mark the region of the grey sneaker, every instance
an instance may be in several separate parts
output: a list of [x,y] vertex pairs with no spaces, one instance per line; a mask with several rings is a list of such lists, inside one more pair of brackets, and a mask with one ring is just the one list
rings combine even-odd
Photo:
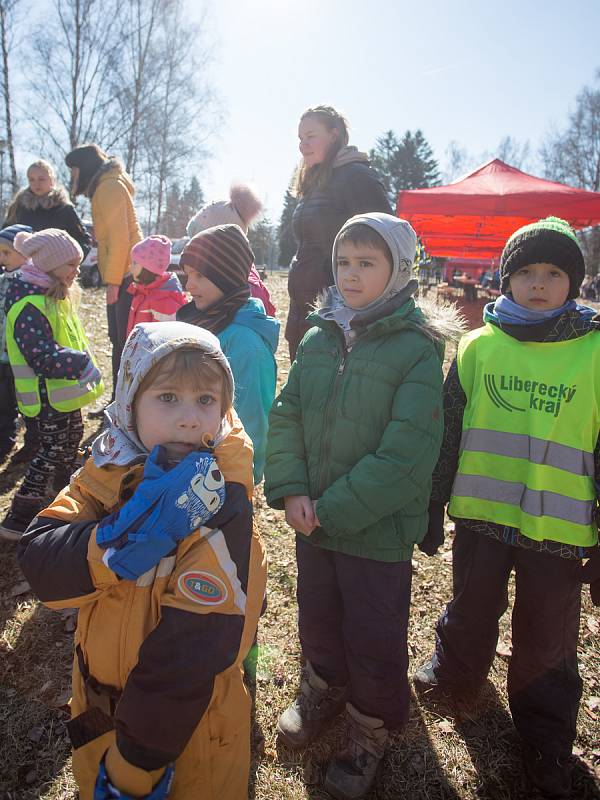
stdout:
[[357,800],[369,792],[373,785],[378,767],[384,755],[389,735],[381,719],[366,716],[353,707],[349,702],[346,706],[348,725],[346,736],[346,741],[341,751],[334,757],[327,770],[324,788],[338,800]]
[[438,687],[438,681],[434,673],[432,659],[421,666],[413,675],[413,683],[417,692],[422,693],[428,692]]
[[298,695],[292,704],[281,715],[278,721],[277,730],[279,737],[285,745],[291,749],[300,749],[307,746],[344,708],[346,692],[346,687],[331,687],[321,678],[315,672],[311,664],[307,660],[305,675],[302,680]]

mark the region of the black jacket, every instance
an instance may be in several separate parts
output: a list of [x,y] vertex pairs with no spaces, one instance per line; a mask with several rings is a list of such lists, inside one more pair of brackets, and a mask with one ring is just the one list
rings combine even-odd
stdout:
[[82,249],[85,258],[91,247],[91,238],[84,227],[74,207],[68,200],[68,197],[63,187],[53,189],[48,195],[40,198],[33,194],[29,189],[25,189],[18,193],[2,226],[3,228],[16,223],[30,226],[36,232],[49,228],[56,228],[66,231],[78,242]]

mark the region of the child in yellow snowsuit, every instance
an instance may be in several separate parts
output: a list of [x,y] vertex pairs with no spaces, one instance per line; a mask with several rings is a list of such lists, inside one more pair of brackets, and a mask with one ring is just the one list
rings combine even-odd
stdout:
[[51,608],[79,607],[73,675],[72,719],[68,726],[74,748],[73,767],[82,800],[126,797],[178,800],[242,800],[246,798],[250,756],[250,699],[243,680],[242,662],[252,645],[265,592],[266,574],[264,551],[252,523],[252,446],[232,408],[233,377],[216,338],[205,330],[180,322],[138,324],[128,339],[121,362],[115,402],[107,409],[110,424],[94,443],[90,459],[56,500],[35,519],[21,543],[20,563],[38,597]]

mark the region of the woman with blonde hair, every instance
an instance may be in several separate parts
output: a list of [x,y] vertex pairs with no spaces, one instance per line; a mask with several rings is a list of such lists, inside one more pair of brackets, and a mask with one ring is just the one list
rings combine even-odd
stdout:
[[297,348],[308,327],[305,320],[312,308],[318,294],[333,283],[331,257],[333,241],[341,226],[351,217],[358,213],[377,212],[392,213],[384,188],[375,170],[370,166],[367,154],[349,145],[348,123],[341,113],[332,107],[323,105],[307,109],[301,116],[298,130],[299,148],[303,158],[296,177],[296,194],[299,200],[293,215],[292,226],[298,248],[291,265],[288,282],[290,307],[285,334],[289,347],[291,361],[295,358]]
[[27,171],[28,186],[17,192],[8,210],[7,215],[2,227],[17,224],[27,225],[35,232],[50,228],[65,230],[79,244],[85,257],[91,246],[91,239],[69,198],[67,191],[57,180],[56,172],[50,162],[40,159],[30,164]]

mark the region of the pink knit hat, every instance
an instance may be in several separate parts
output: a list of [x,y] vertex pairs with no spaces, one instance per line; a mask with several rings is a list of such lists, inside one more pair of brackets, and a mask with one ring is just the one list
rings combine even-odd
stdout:
[[150,272],[159,275],[163,275],[166,271],[170,263],[171,255],[171,241],[168,237],[161,235],[151,235],[135,245],[131,251],[131,259]]
[[76,258],[80,261],[83,259],[83,252],[79,244],[64,230],[51,228],[34,233],[20,232],[14,238],[14,249],[22,255],[31,260],[34,266],[46,274]]

